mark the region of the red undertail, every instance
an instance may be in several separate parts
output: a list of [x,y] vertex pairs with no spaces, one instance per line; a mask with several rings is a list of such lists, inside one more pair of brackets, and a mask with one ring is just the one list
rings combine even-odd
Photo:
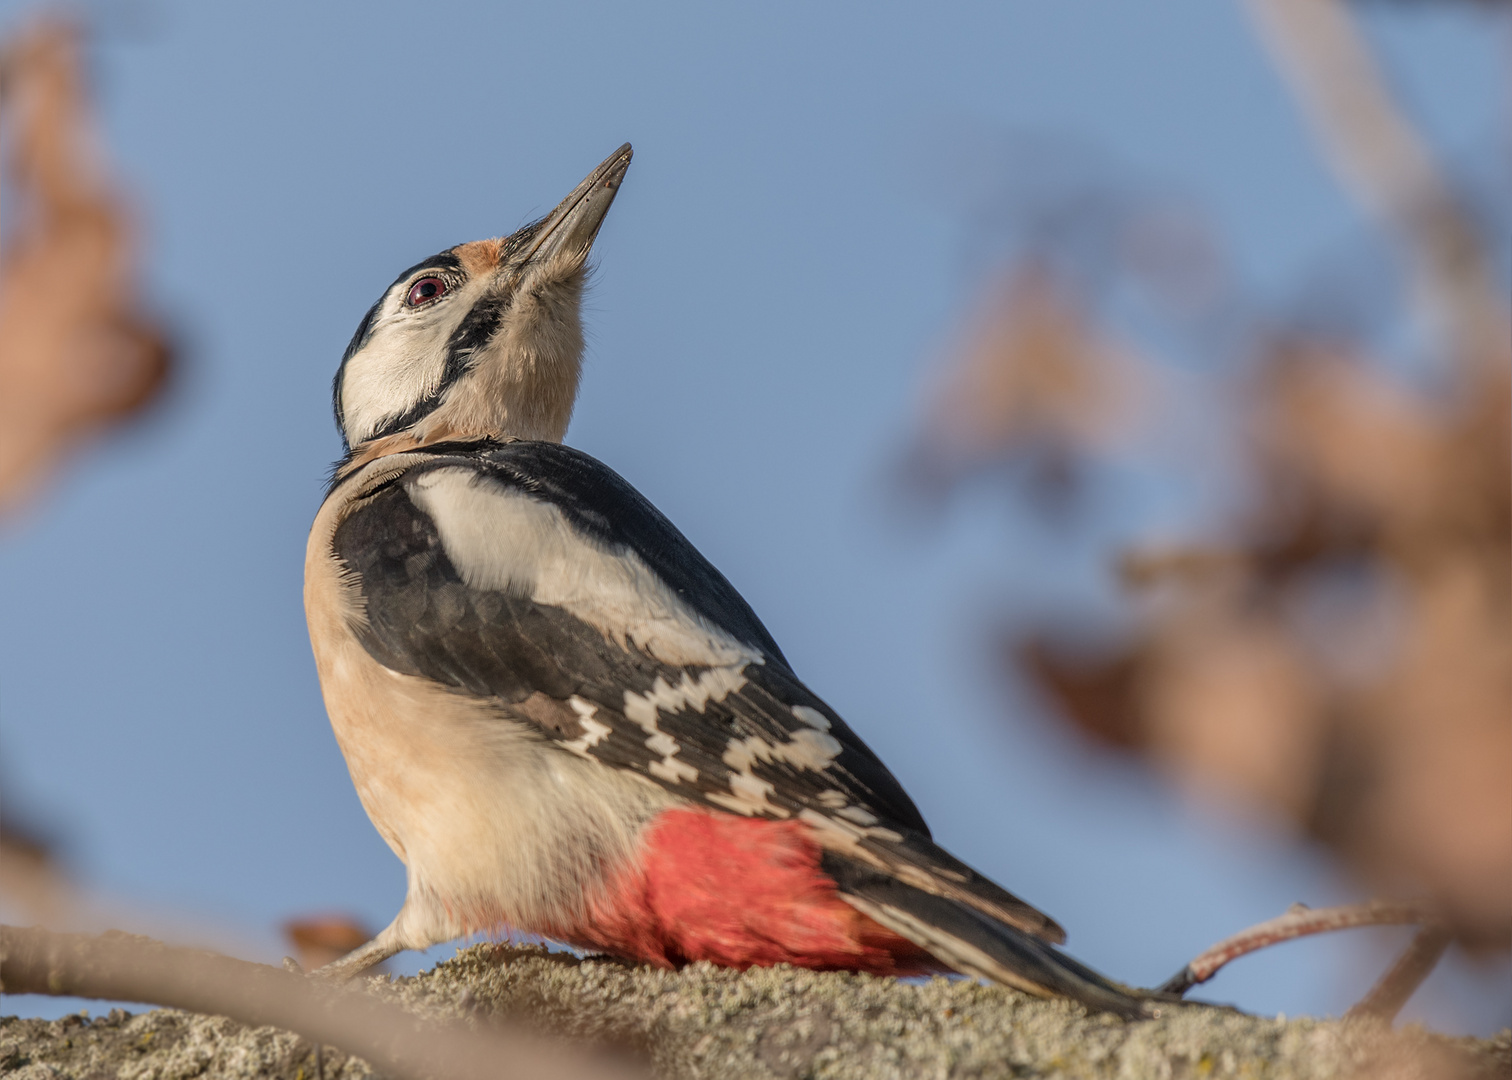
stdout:
[[795,822],[777,822],[685,809],[664,812],[648,827],[641,861],[611,878],[609,890],[578,927],[548,933],[572,944],[667,968],[702,960],[738,968],[785,963],[807,968],[853,970],[884,975],[907,975],[943,970],[939,962],[919,947],[868,918],[841,899],[833,881],[820,870],[820,848],[805,825]]

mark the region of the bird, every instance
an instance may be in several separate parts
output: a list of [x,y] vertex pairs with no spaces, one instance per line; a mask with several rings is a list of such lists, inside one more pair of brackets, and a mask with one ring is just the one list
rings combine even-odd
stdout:
[[674,969],[699,960],[736,968],[778,964],[899,976],[954,972],[1130,1018],[1159,1012],[1161,996],[1110,980],[1056,948],[1066,935],[1055,921],[938,846],[914,801],[855,731],[799,678],[762,621],[727,579],[639,492],[605,464],[563,442],[579,389],[584,345],[581,312],[590,251],[632,160],[628,143],[600,163],[552,212],[507,236],[455,245],[401,273],[362,318],[334,376],[334,413],[345,446],[309,535],[304,583],[308,626],[325,705],[363,808],[407,870],[406,898],[390,926],[317,974],[346,979],[397,953],[480,933],[518,931],[627,961]]

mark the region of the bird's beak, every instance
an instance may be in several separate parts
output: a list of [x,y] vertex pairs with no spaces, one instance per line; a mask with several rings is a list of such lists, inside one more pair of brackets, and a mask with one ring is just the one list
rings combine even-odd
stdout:
[[627,142],[619,148],[582,181],[542,222],[536,235],[522,258],[522,262],[545,260],[557,255],[580,259],[585,258],[613,201],[632,158],[632,146]]

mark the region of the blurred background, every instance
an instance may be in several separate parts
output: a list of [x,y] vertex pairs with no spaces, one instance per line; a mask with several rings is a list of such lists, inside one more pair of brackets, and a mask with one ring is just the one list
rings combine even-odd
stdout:
[[[605,460],[656,502],[752,601],[803,677],[853,723],[910,790],[944,845],[1063,922],[1075,955],[1122,980],[1154,985],[1211,943],[1301,901],[1315,906],[1381,895],[1430,899],[1458,942],[1403,1015],[1452,1032],[1489,1033],[1512,1019],[1512,551],[1507,312],[1512,226],[1508,5],[1421,0],[932,5],[457,4],[99,3],[59,12],[0,1],[0,780],[4,919],[139,930],[271,960],[353,923],[379,929],[401,904],[404,871],[363,816],[324,716],[300,607],[305,536],[339,445],[328,402],[334,368],[363,311],[400,270],[452,243],[506,233],[547,210],[622,140],[637,159],[598,242],[585,389],[567,441]],[[1197,994],[1259,1012],[1339,1014],[1365,992],[1409,932],[1372,929],[1293,943],[1238,962]],[[3,1012],[53,1016],[82,1003],[10,996]],[[409,972],[452,953],[445,947],[394,963]]]

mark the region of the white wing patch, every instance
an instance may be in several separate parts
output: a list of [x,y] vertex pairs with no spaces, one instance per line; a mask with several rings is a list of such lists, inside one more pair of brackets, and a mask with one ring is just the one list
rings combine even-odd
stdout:
[[831,724],[828,718],[820,711],[807,706],[797,705],[791,707],[792,714],[800,721],[822,732],[828,732],[831,728]]
[[785,819],[790,816],[787,810],[770,802],[768,796],[775,793],[775,786],[769,782],[747,772],[733,774],[730,779],[730,794],[711,792],[704,795],[709,801],[745,816],[764,814]]
[[[707,793],[708,800],[745,816],[764,814],[782,818],[790,816],[787,810],[772,803],[768,797],[777,791],[772,783],[753,774],[756,763],[782,762],[813,771],[822,771],[839,755],[843,746],[831,736],[821,731],[801,730],[792,733],[790,741],[774,744],[754,735],[745,739],[730,738],[722,762],[733,770],[729,780],[730,794]],[[837,790],[841,806],[846,797]]]
[[625,715],[648,730],[656,730],[656,714],[658,710],[678,712],[690,707],[701,714],[710,700],[718,702],[745,686],[744,664],[734,667],[718,667],[704,670],[695,681],[686,671],[675,687],[659,676],[646,694],[625,693]]
[[[846,843],[853,843],[864,838],[869,838],[894,842],[902,842],[903,836],[894,830],[885,827],[866,824],[857,824],[823,814],[815,810],[806,808],[799,813],[799,819],[813,827],[837,837]],[[852,817],[844,809],[837,812],[846,817]],[[862,811],[874,823],[876,818]]]
[[[646,732],[645,747],[660,758],[649,763],[648,772],[669,784],[695,783],[700,770],[677,757],[683,746],[658,723],[663,714],[703,710],[746,686],[745,665],[765,662],[757,647],[736,640],[689,608],[635,552],[610,550],[572,526],[558,506],[462,467],[428,470],[406,484],[411,498],[434,521],[446,553],[470,589],[505,592],[564,610],[594,627],[622,648],[637,647],[668,666],[701,669],[696,678],[686,670],[675,685],[660,676],[644,694],[625,690],[623,715]],[[731,769],[728,792],[706,792],[705,799],[737,814],[789,818],[791,811],[772,802],[777,787],[752,771],[759,764],[779,763],[818,773],[830,767],[844,747],[831,733],[831,721],[818,709],[796,704],[790,712],[802,725],[780,743],[757,736],[730,739],[721,761]],[[877,825],[878,818],[834,788],[817,798],[827,813],[803,809],[799,818],[849,844],[866,837],[901,841],[897,832]],[[598,707],[575,696],[569,700],[585,734],[563,746],[585,759],[613,730],[595,717]]]
[[710,701],[720,701],[746,684],[743,665],[731,668],[713,668],[703,671],[695,681],[686,671],[675,687],[659,676],[648,693],[640,694],[628,690],[624,692],[624,715],[648,733],[645,747],[662,756],[662,761],[650,763],[648,770],[652,774],[671,783],[694,782],[700,776],[697,769],[675,758],[681,747],[673,737],[661,729],[658,722],[660,712],[680,712],[690,707],[701,714]]
[[733,638],[697,615],[632,551],[611,551],[574,529],[557,506],[458,466],[424,472],[406,485],[411,498],[435,521],[445,552],[469,587],[528,597],[538,603],[561,608],[593,626],[621,647],[635,646],[670,666],[734,668],[763,660],[758,650]]
[[568,704],[578,716],[580,724],[585,733],[577,739],[563,744],[564,748],[586,759],[593,760],[590,750],[613,732],[611,727],[595,719],[598,706],[574,695],[568,699]]
[[722,759],[731,769],[748,773],[757,762],[769,763],[774,761],[817,772],[827,768],[842,751],[842,745],[830,735],[813,730],[800,730],[792,733],[789,742],[771,744],[759,736],[752,736],[745,739],[731,738]]

